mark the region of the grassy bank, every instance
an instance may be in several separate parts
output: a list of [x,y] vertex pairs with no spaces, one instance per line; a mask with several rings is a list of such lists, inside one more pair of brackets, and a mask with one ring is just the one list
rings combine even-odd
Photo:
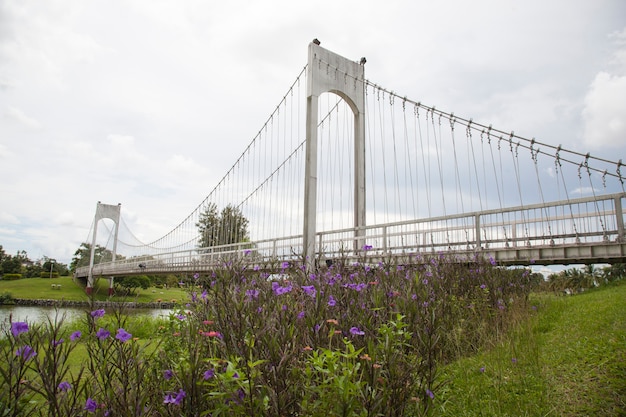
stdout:
[[238,268],[199,278],[193,292],[185,297],[184,308],[163,321],[140,322],[118,311],[95,310],[62,328],[49,325],[27,327],[26,322],[4,327],[5,336],[0,346],[0,407],[18,411],[38,410],[44,403],[58,415],[79,416],[92,409],[96,415],[195,416],[212,415],[249,416],[299,415],[312,417],[345,416],[625,416],[626,326],[626,281],[570,297],[531,292],[526,271],[512,271],[482,262],[469,268],[437,257],[410,268],[385,267],[355,272],[332,269],[320,275],[306,275],[296,268],[289,271],[294,280],[277,282],[250,276],[247,270]]
[[520,323],[516,330],[482,353],[456,362],[445,368],[440,381],[448,382],[437,401],[440,416],[626,416],[626,282],[570,297],[541,294],[533,296],[532,301],[537,311],[530,321]]
[[[33,299],[86,301],[89,299],[85,292],[85,287],[71,277],[50,278],[32,278],[9,281],[0,280],[0,294],[9,293],[13,299]],[[158,300],[169,301],[173,299],[180,301],[187,297],[185,290],[178,288],[160,288],[137,289],[135,296],[129,297],[115,297],[109,298],[108,291],[108,280],[99,280],[94,287],[94,300],[99,301],[111,300],[114,301],[123,301],[130,300],[138,302],[154,302]],[[53,289],[52,284],[60,285],[60,289]]]

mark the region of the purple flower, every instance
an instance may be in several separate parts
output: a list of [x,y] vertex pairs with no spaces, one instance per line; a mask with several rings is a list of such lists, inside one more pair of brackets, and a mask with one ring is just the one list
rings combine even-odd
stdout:
[[169,404],[180,405],[182,401],[186,396],[185,390],[181,389],[176,393],[169,393],[165,395],[164,400],[164,404]]
[[351,327],[350,330],[349,330],[352,335],[364,335],[365,333],[365,332],[361,330],[357,327]]
[[12,322],[11,325],[11,331],[14,337],[16,337],[20,334],[28,331],[29,329],[28,324],[25,322]]
[[107,330],[103,328],[100,328],[96,333],[96,337],[97,335],[98,339],[103,340],[107,339],[110,335],[110,332]]
[[245,397],[245,393],[243,389],[241,388],[240,388],[237,393],[238,397],[240,401],[244,401],[243,400]]
[[281,263],[281,269],[285,270],[285,269],[289,268],[289,262],[285,262],[287,261]]
[[517,363],[517,359],[516,358],[512,358],[512,363],[515,364]]
[[123,343],[128,341],[128,340],[132,338],[132,334],[128,333],[125,329],[121,328],[119,328],[115,337],[118,340]]
[[198,280],[199,279],[199,275],[200,274],[196,273],[193,275],[194,280]]
[[58,390],[61,391],[66,392],[70,390],[71,390],[72,387],[70,383],[65,381],[62,381],[58,386]]
[[58,340],[54,340],[52,343],[52,346],[55,347],[63,343],[64,342],[64,338],[63,340],[62,338]]
[[208,294],[206,290],[203,290],[202,295],[201,293],[201,298],[204,300],[206,300]]
[[71,341],[75,341],[81,338],[82,335],[81,331],[76,331],[71,334],[70,339]]
[[486,372],[485,371],[485,367],[482,367],[478,370],[482,373]]
[[307,286],[301,286],[301,287],[306,294],[312,297],[315,297],[316,293],[316,289],[315,286],[311,285]]
[[89,397],[86,401],[84,409],[85,410],[91,413],[95,413],[97,409],[97,405],[96,401]]
[[329,298],[328,302],[328,306],[331,306],[332,307],[336,305],[336,301],[332,295],[330,295]]
[[305,313],[304,311],[300,311],[297,316],[298,319],[303,319],[305,317]]
[[364,245],[362,248],[363,251],[368,251],[372,249],[372,246],[370,245]]
[[239,378],[239,374],[236,372],[235,372],[232,377],[233,379],[237,379]]
[[356,284],[352,283],[346,283],[348,284],[344,284],[344,287],[352,289],[357,291],[358,292],[362,291],[365,287],[366,289],[367,284],[363,283]]
[[174,375],[172,370],[168,369],[164,371],[163,372],[163,376],[165,380],[170,380],[173,376]]
[[259,292],[257,289],[251,289],[246,291],[246,295],[249,299],[250,300],[258,298]]
[[496,263],[495,259],[491,256],[490,255],[489,260],[491,265],[494,266],[496,265]]
[[426,390],[426,394],[432,399],[434,399],[434,394],[431,390],[427,389]]
[[175,316],[178,320],[182,321],[186,319],[186,316],[184,314],[178,313],[180,314],[176,314]]
[[291,292],[293,288],[292,285],[282,286],[275,282],[274,281],[272,285],[275,295],[282,295]]
[[91,317],[95,319],[103,317],[105,313],[105,310],[103,309],[97,309],[99,310],[95,310],[90,313]]
[[204,380],[208,380],[214,376],[215,374],[215,373],[213,369],[208,369],[210,370],[205,371],[203,375],[204,379]]
[[244,255],[246,255],[246,256],[251,254],[253,252],[249,249],[247,249],[244,251]]
[[15,353],[16,356],[21,357],[26,361],[31,359],[35,356],[37,355],[37,354],[32,347],[28,345],[25,345],[18,348]]

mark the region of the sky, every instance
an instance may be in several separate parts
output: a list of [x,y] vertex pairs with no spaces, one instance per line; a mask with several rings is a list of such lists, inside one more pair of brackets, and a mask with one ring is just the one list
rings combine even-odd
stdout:
[[254,137],[306,63],[308,43],[314,38],[320,39],[323,47],[355,60],[367,56],[366,79],[422,103],[551,144],[613,160],[626,159],[626,3],[622,0],[531,0],[357,1],[320,0],[315,2],[284,1],[120,0],[0,0],[0,244],[9,255],[24,250],[33,261],[46,256],[68,264],[80,243],[88,240],[97,202],[122,205],[123,217],[149,241],[165,234],[200,203]]

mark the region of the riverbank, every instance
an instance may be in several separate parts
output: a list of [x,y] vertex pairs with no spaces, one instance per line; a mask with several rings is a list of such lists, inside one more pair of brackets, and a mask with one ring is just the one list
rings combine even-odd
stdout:
[[[136,289],[133,297],[109,296],[108,291],[108,280],[97,280],[92,296],[87,296],[84,285],[70,277],[60,277],[58,278],[27,278],[11,281],[0,280],[0,304],[10,304],[17,300],[22,300],[21,303],[44,303],[42,304],[30,304],[48,306],[52,305],[69,306],[88,306],[92,301],[100,303],[126,303],[131,308],[131,303],[141,304],[140,307],[149,308],[153,305],[172,305],[188,299],[189,296],[184,288],[159,288],[153,287],[146,289]],[[111,304],[102,304],[106,306]],[[75,302],[79,304],[71,304]]]
[[45,307],[70,307],[79,308],[83,307],[104,308],[132,308],[155,309],[172,309],[176,306],[176,302],[163,302],[159,301],[151,302],[106,301],[87,301],[48,299],[12,299],[10,304],[4,304],[7,305],[30,306]]

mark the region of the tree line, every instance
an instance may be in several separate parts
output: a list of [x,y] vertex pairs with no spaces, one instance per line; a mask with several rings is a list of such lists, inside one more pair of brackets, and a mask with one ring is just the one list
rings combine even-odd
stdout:
[[46,275],[54,276],[69,275],[69,269],[67,265],[45,256],[41,259],[32,261],[28,256],[27,252],[23,250],[19,251],[15,255],[7,254],[2,245],[0,245],[0,277],[9,274],[17,274],[27,278],[48,276]]

